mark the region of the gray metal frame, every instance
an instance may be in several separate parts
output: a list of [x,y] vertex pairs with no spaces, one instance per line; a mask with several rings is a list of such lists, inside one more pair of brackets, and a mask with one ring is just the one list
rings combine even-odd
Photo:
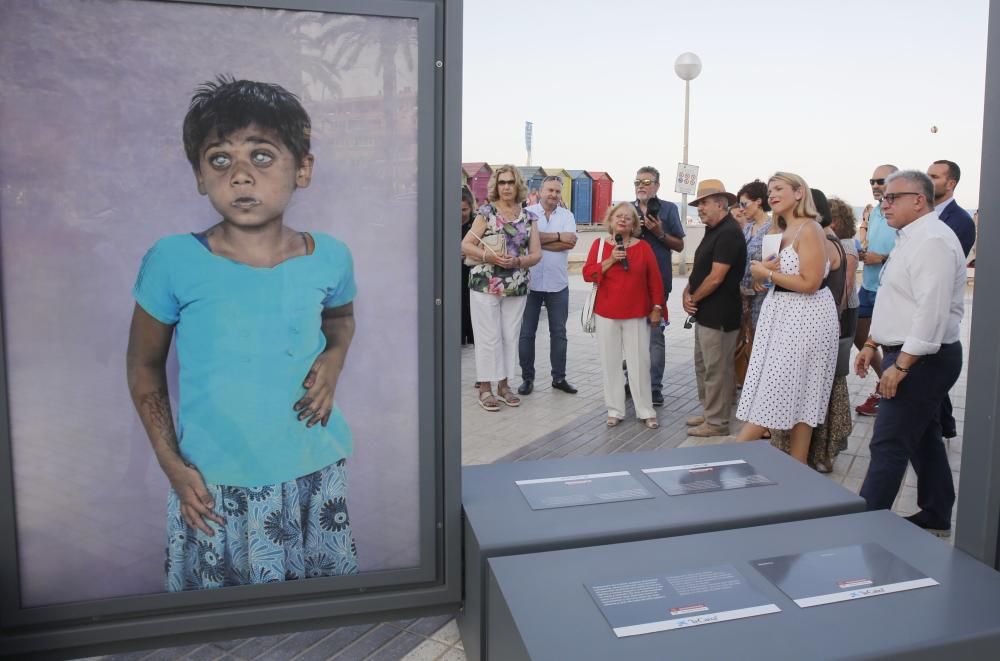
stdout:
[[[242,0],[241,6],[407,18],[418,20],[418,292],[419,372],[432,387],[421,389],[419,407],[420,565],[411,569],[371,572],[353,576],[185,593],[144,595],[26,609],[20,608],[12,462],[8,408],[2,290],[0,286],[0,656],[28,654],[61,658],[145,647],[246,636],[456,610],[461,596],[460,462],[461,458],[458,337],[460,312],[458,258],[447,247],[459,245],[458,201],[460,196],[462,0]],[[167,0],[192,4],[231,5],[226,0]]]
[[[989,565],[1000,570],[1000,460],[998,406],[1000,402],[1000,345],[997,341],[997,330],[1000,325],[1000,301],[984,286],[976,300],[972,319],[970,357],[968,368],[966,417],[964,425],[961,472],[961,490],[957,515],[955,546]],[[1000,178],[1000,10],[990,12],[989,20],[979,209],[983,211],[979,226],[977,255],[985,258],[976,265],[977,282],[984,284],[1000,281],[1000,261],[991,256],[1000,253],[1000,235],[996,214],[1000,206],[1000,190],[995,184]]]

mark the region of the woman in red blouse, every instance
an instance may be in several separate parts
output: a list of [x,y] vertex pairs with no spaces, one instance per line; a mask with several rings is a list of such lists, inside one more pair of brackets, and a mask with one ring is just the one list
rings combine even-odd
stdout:
[[632,203],[623,202],[612,207],[604,218],[608,236],[593,243],[583,270],[584,281],[599,283],[595,304],[596,328],[602,367],[605,402],[608,409],[607,427],[616,426],[625,416],[624,375],[621,368],[623,354],[631,378],[630,387],[637,415],[646,427],[653,429],[659,427],[653,406],[650,377],[649,324],[660,324],[663,317],[664,293],[662,280],[654,253],[647,243],[637,238],[642,224]]

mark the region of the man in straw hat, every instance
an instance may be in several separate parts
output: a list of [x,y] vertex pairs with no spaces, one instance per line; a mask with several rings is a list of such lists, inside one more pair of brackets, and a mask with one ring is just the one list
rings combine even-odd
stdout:
[[728,210],[738,202],[736,196],[726,191],[722,182],[714,178],[699,182],[696,199],[689,204],[697,208],[699,218],[706,226],[705,234],[695,253],[691,275],[683,294],[683,308],[695,321],[695,365],[699,399],[704,413],[688,417],[689,435],[699,437],[728,435],[734,387],[734,356],[742,314],[740,284],[746,261],[746,245],[740,227]]

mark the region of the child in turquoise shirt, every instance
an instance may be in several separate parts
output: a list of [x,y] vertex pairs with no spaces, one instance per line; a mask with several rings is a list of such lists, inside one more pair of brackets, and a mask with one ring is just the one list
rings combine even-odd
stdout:
[[[145,255],[134,288],[135,304],[127,357],[128,382],[133,401],[171,488],[168,498],[166,588],[173,591],[357,573],[357,559],[346,506],[346,460],[352,449],[351,433],[333,398],[354,331],[353,302],[356,292],[351,255],[345,244],[328,235],[292,231],[282,217],[294,191],[310,184],[314,159],[310,151],[310,118],[296,97],[277,85],[221,77],[198,88],[183,124],[184,145],[200,193],[206,196],[223,219],[205,232],[161,238]],[[179,413],[174,426],[166,379],[166,357],[174,334],[179,365]]]

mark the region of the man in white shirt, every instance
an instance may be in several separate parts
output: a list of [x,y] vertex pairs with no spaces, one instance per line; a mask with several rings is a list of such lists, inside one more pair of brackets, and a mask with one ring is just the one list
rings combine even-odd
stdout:
[[870,445],[871,460],[861,491],[869,510],[891,508],[905,474],[907,462],[912,463],[918,479],[918,512],[906,519],[939,536],[949,536],[955,492],[940,422],[940,404],[960,374],[962,363],[960,324],[963,316],[966,281],[964,252],[954,232],[940,220],[934,209],[934,187],[930,178],[920,171],[900,171],[888,177],[881,205],[889,225],[897,231],[897,238],[882,273],[869,336],[854,364],[858,376],[865,377],[873,357],[881,347],[883,373],[878,386],[882,397]]
[[542,260],[530,269],[529,290],[520,333],[518,351],[523,380],[518,389],[518,394],[527,395],[533,391],[535,375],[535,338],[542,305],[547,309],[550,340],[550,355],[552,387],[572,395],[578,391],[566,379],[566,361],[567,343],[566,326],[569,300],[568,281],[568,251],[574,247],[577,240],[575,219],[571,211],[559,205],[562,199],[562,178],[548,175],[542,182],[539,204],[528,207],[528,211],[534,212],[539,218],[537,229],[541,242]]

